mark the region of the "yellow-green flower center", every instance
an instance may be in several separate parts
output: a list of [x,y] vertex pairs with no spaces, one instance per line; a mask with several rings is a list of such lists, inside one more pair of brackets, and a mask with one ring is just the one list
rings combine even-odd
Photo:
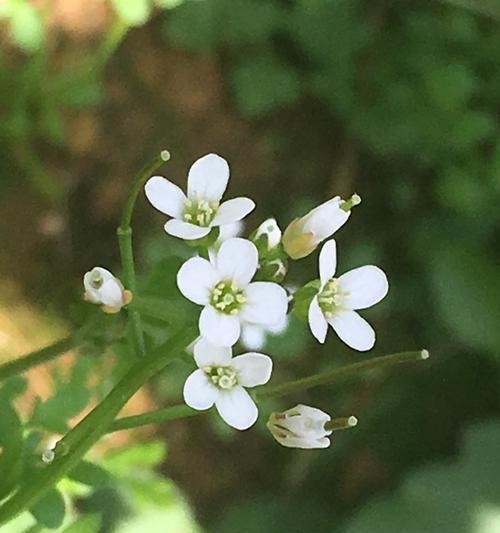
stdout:
[[216,284],[210,291],[210,301],[211,305],[224,314],[234,315],[239,313],[241,306],[247,301],[243,290],[238,288],[234,282],[230,280],[223,280]]
[[102,285],[104,281],[104,280],[101,274],[98,270],[93,270],[90,277],[90,285],[95,289],[99,289]]
[[217,202],[208,202],[207,200],[199,199],[194,200],[190,199],[185,201],[184,211],[182,217],[184,221],[203,227],[208,227],[213,220],[216,214],[218,206]]
[[331,278],[325,285],[318,295],[318,301],[319,305],[325,316],[325,317],[330,318],[332,317],[335,310],[340,304],[340,300],[338,280],[335,278]]
[[225,366],[215,366],[207,366],[203,369],[210,380],[214,385],[221,389],[229,390],[233,387],[238,384],[237,374],[233,367]]

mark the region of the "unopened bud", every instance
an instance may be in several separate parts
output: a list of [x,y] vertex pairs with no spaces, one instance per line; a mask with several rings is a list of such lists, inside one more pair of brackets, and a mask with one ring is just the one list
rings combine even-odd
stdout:
[[114,276],[111,272],[101,267],[95,267],[84,275],[83,281],[85,290],[84,299],[89,302],[99,305],[105,313],[118,313],[123,306],[129,304],[133,296],[129,290],[125,290],[119,279]]

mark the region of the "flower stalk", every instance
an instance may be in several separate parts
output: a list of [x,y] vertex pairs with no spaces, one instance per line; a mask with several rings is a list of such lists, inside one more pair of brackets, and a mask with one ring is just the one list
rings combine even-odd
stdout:
[[196,333],[192,328],[185,328],[148,356],[146,360],[142,359],[133,365],[122,380],[118,383],[100,404],[96,407],[57,444],[53,461],[44,468],[19,489],[14,495],[0,506],[0,525],[12,519],[25,509],[31,507],[38,501],[65,475],[76,466],[85,454],[104,433],[122,408],[138,389],[149,379],[168,364],[178,352],[182,351]]
[[[134,179],[125,203],[122,213],[121,223],[117,230],[123,273],[123,278],[125,286],[134,296],[136,293],[136,284],[135,267],[133,251],[131,220],[136,199],[143,186],[150,176],[157,168],[170,159],[170,154],[167,150],[163,150],[148,164],[144,166]],[[135,348],[139,356],[144,356],[146,352],[140,314],[137,310],[131,309],[129,312],[129,317],[132,327]]]
[[425,350],[402,352],[378,357],[352,364],[344,366],[296,380],[277,385],[272,385],[263,387],[255,393],[259,400],[264,398],[279,397],[305,390],[318,386],[330,384],[338,380],[347,379],[358,375],[364,372],[394,366],[405,363],[421,361],[429,358],[429,352]]
[[138,415],[129,416],[116,419],[111,425],[107,431],[108,433],[141,427],[147,425],[153,424],[190,417],[201,414],[201,413],[184,404],[180,404],[146,412]]

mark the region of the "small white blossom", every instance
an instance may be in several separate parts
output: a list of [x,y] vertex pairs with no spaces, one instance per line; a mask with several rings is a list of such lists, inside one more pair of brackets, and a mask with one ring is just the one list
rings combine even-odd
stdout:
[[85,274],[83,280],[85,292],[84,293],[84,299],[89,302],[100,305],[105,313],[118,313],[123,306],[128,304],[132,299],[132,293],[124,288],[119,279],[106,269],[101,267],[95,267]]
[[324,343],[329,323],[342,341],[352,348],[359,351],[366,351],[371,349],[375,342],[375,333],[373,329],[355,310],[363,309],[373,306],[384,298],[388,291],[388,283],[386,275],[380,268],[370,265],[360,267],[352,270],[335,279],[334,275],[336,268],[336,244],[333,239],[324,244],[319,257],[320,290],[311,302],[308,315],[309,325],[314,336],[320,343]]
[[282,236],[282,232],[274,218],[269,218],[262,223],[257,229],[256,231],[254,240],[256,241],[262,235],[267,235],[268,245],[268,249],[270,250],[274,248],[280,244]]
[[188,172],[187,197],[178,186],[161,176],[155,176],[149,179],[145,186],[146,196],[154,207],[163,213],[172,217],[165,225],[165,231],[171,235],[188,240],[200,239],[208,235],[213,227],[223,226],[241,220],[254,209],[255,205],[253,201],[243,197],[232,199],[220,204],[221,199],[227,187],[229,176],[229,167],[225,159],[215,154],[209,154],[195,161]]
[[254,324],[246,324],[242,326],[241,339],[242,344],[248,349],[256,350],[262,348],[266,342],[266,338],[269,334],[274,335],[278,335],[284,332],[288,325],[288,318],[286,315],[281,322],[272,326],[262,326]]
[[242,325],[273,326],[283,322],[287,311],[288,303],[286,291],[276,283],[268,282],[251,282],[258,268],[258,253],[254,244],[247,240],[239,238],[231,238],[221,244],[219,251],[210,254],[210,261],[200,257],[194,257],[186,261],[181,267],[177,275],[177,283],[180,290],[185,297],[197,304],[204,306],[199,319],[200,334],[213,344],[220,346],[233,346],[240,337]]
[[330,440],[328,437],[333,432],[330,430],[325,430],[325,423],[331,420],[330,416],[319,409],[300,404],[295,407],[281,413],[278,412],[272,413],[267,423],[268,428],[276,440],[285,447],[294,448],[310,449],[319,448],[326,448],[330,446]]
[[258,353],[247,353],[233,358],[231,347],[217,347],[202,338],[194,345],[194,358],[198,367],[186,380],[183,391],[184,399],[187,405],[197,410],[206,410],[215,405],[219,414],[228,425],[240,430],[246,429],[254,424],[258,416],[258,411],[257,407],[245,388],[250,388],[267,383],[270,378],[272,370],[272,359],[266,355]]
[[[320,243],[334,234],[348,219],[350,215],[350,210],[341,209],[345,202],[338,196],[325,202],[312,210],[304,216],[293,220],[286,229],[283,236],[283,244],[286,252],[293,259],[299,259],[305,257],[314,251]],[[348,202],[352,205],[357,205],[360,201],[359,196],[355,195]]]

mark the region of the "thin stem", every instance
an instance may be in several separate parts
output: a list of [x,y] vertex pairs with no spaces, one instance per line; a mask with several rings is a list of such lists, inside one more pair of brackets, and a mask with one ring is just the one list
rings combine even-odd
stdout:
[[[170,155],[168,151],[164,150],[154,158],[152,162],[144,166],[134,179],[124,205],[122,213],[121,223],[117,230],[123,273],[125,287],[131,291],[134,296],[137,292],[134,257],[133,253],[131,219],[136,199],[144,184],[154,171],[162,164],[170,159]],[[140,315],[137,310],[129,309],[129,318],[132,325],[133,337],[136,350],[140,356],[144,356],[146,351]]]
[[182,404],[150,411],[143,414],[119,418],[115,420],[108,430],[108,433],[128,429],[140,427],[146,425],[194,416],[202,413],[193,409],[186,405]]
[[429,354],[427,350],[402,352],[378,357],[333,369],[328,371],[278,385],[267,386],[256,392],[257,399],[273,397],[277,397],[304,390],[314,387],[331,383],[340,379],[344,379],[355,376],[361,372],[387,367],[409,362],[421,361],[428,358]]
[[52,360],[73,348],[78,344],[78,338],[75,336],[69,336],[50,345],[0,365],[0,380],[4,380],[8,378],[21,373],[33,367]]
[[4,524],[16,516],[25,509],[31,507],[66,474],[79,462],[84,455],[106,430],[123,406],[146,381],[163,368],[172,360],[176,353],[183,350],[195,333],[193,328],[185,328],[148,356],[146,360],[142,360],[133,365],[124,377],[113,389],[100,404],[96,407],[57,444],[55,451],[55,457],[52,463],[44,468],[0,507],[0,524]]

